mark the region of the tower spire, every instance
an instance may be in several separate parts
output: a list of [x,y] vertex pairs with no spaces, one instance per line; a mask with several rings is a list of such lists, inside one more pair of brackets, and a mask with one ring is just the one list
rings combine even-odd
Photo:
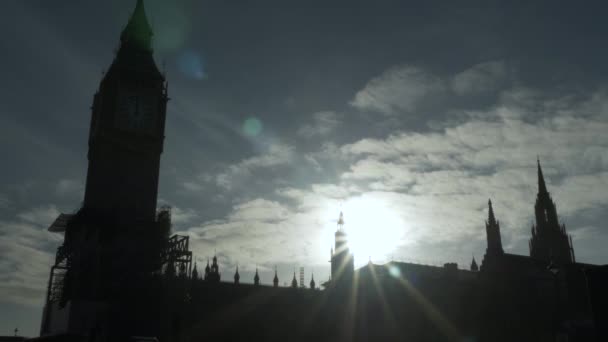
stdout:
[[488,212],[488,224],[494,225],[497,223],[495,217],[492,205],[491,199],[489,199],[488,202],[489,211]]
[[559,223],[556,206],[547,189],[539,159],[537,159],[538,183],[538,192],[535,205],[535,213],[536,223],[532,228],[532,236],[529,244],[531,257],[542,260],[549,261],[554,258],[556,263],[570,263],[574,262],[574,255],[573,248],[570,237],[566,232],[565,226]]
[[538,183],[539,196],[541,194],[543,194],[543,195],[547,193],[547,190],[543,174],[539,158],[537,156],[537,163]]
[[495,255],[504,253],[503,251],[501,238],[499,221],[495,217],[491,200],[490,198],[488,201],[488,219],[486,222],[487,246],[486,254]]
[[238,285],[240,281],[240,277],[238,269],[238,264],[236,267],[236,271],[234,277],[234,283]]
[[275,273],[273,281],[273,285],[274,287],[278,287],[279,279],[278,280],[277,269],[275,265]]
[[122,32],[121,37],[121,43],[124,45],[128,45],[146,51],[152,51],[152,40],[153,32],[146,16],[143,0],[137,0],[137,3],[128,23]]

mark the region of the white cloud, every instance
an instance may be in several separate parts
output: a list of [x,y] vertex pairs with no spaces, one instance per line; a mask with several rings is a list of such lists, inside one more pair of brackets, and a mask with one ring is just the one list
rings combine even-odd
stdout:
[[432,93],[436,93],[442,91],[445,87],[444,81],[437,77],[419,68],[405,65],[391,68],[387,70],[381,75],[370,80],[363,89],[358,92],[350,104],[356,108],[363,110],[368,110],[382,113],[388,115],[393,115],[402,112],[409,112],[415,109],[415,107],[419,100]]
[[174,225],[181,226],[190,223],[198,218],[198,214],[194,209],[188,208],[183,209],[178,207],[171,207],[171,220]]
[[[48,250],[58,246],[62,238],[61,235],[50,233],[43,227],[28,222],[0,221],[0,298],[14,303],[35,306],[39,306],[43,301],[50,268],[54,254]],[[36,208],[32,212],[37,212]]]

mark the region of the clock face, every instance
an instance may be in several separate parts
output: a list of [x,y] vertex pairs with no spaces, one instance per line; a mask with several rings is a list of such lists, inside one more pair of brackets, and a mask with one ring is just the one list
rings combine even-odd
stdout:
[[116,123],[119,128],[126,130],[150,134],[154,133],[155,121],[155,114],[154,97],[144,94],[133,92],[129,92],[122,95],[119,99]]

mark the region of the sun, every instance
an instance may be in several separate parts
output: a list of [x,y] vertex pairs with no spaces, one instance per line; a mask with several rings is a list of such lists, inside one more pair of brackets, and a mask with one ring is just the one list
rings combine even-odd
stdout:
[[[355,262],[355,266],[361,266],[368,262],[369,258],[376,262],[390,260],[394,255],[396,247],[402,243],[404,237],[405,225],[398,211],[393,208],[387,201],[369,196],[361,196],[349,199],[343,202],[340,209],[344,215],[344,228],[347,234],[349,249],[354,254]],[[335,219],[332,221],[336,222],[338,215],[334,213]],[[334,223],[332,229],[335,233],[336,226]]]

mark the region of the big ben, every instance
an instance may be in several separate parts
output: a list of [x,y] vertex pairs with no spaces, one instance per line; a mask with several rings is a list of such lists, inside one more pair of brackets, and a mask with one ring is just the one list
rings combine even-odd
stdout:
[[158,333],[158,324],[143,324],[158,320],[160,307],[151,300],[160,296],[152,281],[162,270],[162,254],[170,228],[170,216],[157,213],[157,192],[159,177],[160,157],[163,150],[167,98],[167,86],[164,76],[158,69],[153,58],[152,39],[153,34],[145,13],[143,1],[138,0],[130,19],[120,36],[120,46],[110,67],[102,79],[93,101],[88,143],[88,166],[83,206],[73,214],[61,214],[50,227],[50,231],[64,233],[64,242],[58,249],[50,274],[40,335],[63,333],[88,333],[92,329],[99,329],[116,334],[125,333]]
[[121,44],[115,59],[101,82],[99,89],[94,98],[89,138],[88,169],[83,209],[91,214],[114,218],[120,222],[131,222],[136,221],[151,222],[155,218],[160,158],[163,148],[167,96],[165,80],[155,64],[152,53],[152,31],[146,17],[142,2],[138,1],[136,8],[129,22],[121,34]]

